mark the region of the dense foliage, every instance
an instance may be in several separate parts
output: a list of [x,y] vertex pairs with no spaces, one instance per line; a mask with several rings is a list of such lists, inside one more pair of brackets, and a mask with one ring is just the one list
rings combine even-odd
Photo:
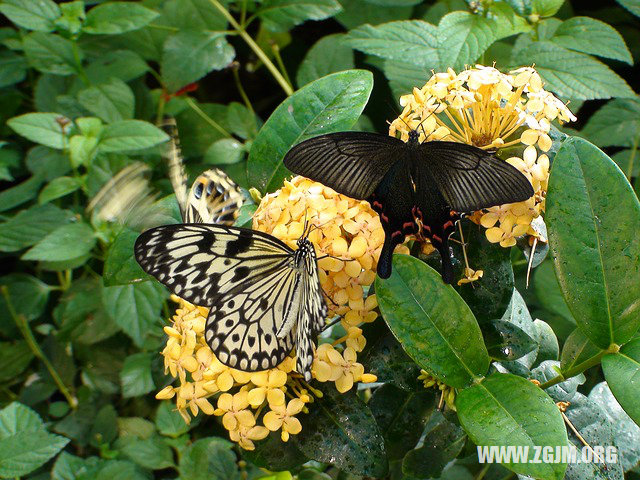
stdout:
[[[0,287],[0,478],[107,479],[183,478],[188,479],[292,478],[489,479],[528,478],[607,479],[640,478],[640,235],[639,173],[640,105],[637,60],[640,55],[640,2],[623,0],[593,10],[562,0],[442,1],[398,0],[149,0],[130,2],[2,0],[0,11],[10,23],[0,30],[0,253],[4,267]],[[534,64],[547,89],[569,105],[578,122],[549,129],[548,158],[551,162],[544,230],[535,250],[522,238],[514,248],[464,219],[466,250],[455,244],[458,278],[463,275],[462,257],[485,276],[454,287],[443,284],[436,270],[439,259],[412,246],[412,255],[395,255],[393,276],[373,283],[381,318],[361,327],[367,345],[357,358],[378,382],[346,390],[313,383],[316,398],[299,417],[303,431],[284,442],[275,433],[246,451],[230,441],[218,418],[201,414],[187,425],[171,400],[159,400],[154,396],[171,382],[159,354],[166,341],[163,329],[174,308],[167,291],[138,268],[132,252],[138,218],[112,222],[87,207],[104,185],[122,169],[139,161],[152,171],[151,183],[139,183],[141,197],[155,191],[153,224],[177,223],[179,214],[161,154],[167,135],[156,126],[165,114],[176,117],[188,170],[193,176],[214,165],[224,169],[243,189],[252,189],[237,224],[248,224],[263,195],[278,190],[289,175],[281,161],[290,146],[317,134],[352,129],[385,132],[398,113],[398,98],[421,88],[434,72],[459,71],[478,62],[506,72]],[[619,462],[604,465],[552,463],[479,465],[475,445],[586,445],[617,445]],[[322,338],[325,343],[347,338],[340,325]]]

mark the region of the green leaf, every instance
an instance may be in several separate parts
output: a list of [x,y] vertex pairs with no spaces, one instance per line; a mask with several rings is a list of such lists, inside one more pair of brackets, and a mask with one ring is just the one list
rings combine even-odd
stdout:
[[330,17],[336,14],[342,10],[340,3],[334,0],[265,0],[256,13],[261,20],[264,26],[269,30],[275,32],[283,32],[289,30],[293,27],[308,20],[322,20]]
[[408,93],[412,92],[413,88],[417,86],[419,87],[425,84],[427,79],[432,75],[429,67],[416,66],[408,63],[385,60],[383,66],[384,73],[389,82],[390,87],[392,91],[393,96],[397,98]]
[[637,0],[617,0],[617,2],[633,14],[637,16],[640,16],[640,2]]
[[594,357],[600,353],[601,349],[594,345],[580,329],[575,329],[566,340],[563,346],[561,356],[561,370],[565,372],[577,366]]
[[562,97],[578,100],[603,99],[614,97],[634,97],[634,92],[624,80],[604,64],[590,56],[576,52],[570,51],[550,41],[532,43],[523,49],[516,52],[515,57],[518,65],[535,63],[536,69],[546,83],[546,88]]
[[609,25],[599,20],[589,17],[577,16],[564,21],[558,28],[552,38],[553,42],[566,48],[589,54],[621,61],[629,64],[633,64],[633,59],[620,33]]
[[[470,222],[466,222],[463,227],[465,241],[469,244],[466,248],[466,254],[473,269],[478,270],[483,270],[483,276],[479,281],[454,287],[469,306],[480,324],[499,318],[503,315],[512,297],[514,284],[514,276],[510,258],[510,251],[488,241],[485,234],[486,230]],[[457,258],[465,258],[461,248],[455,245],[454,249]],[[458,277],[463,277],[461,271]]]
[[72,42],[58,35],[40,32],[33,32],[23,37],[23,46],[26,57],[31,66],[44,73],[50,73],[58,75],[69,75],[77,73],[78,64],[82,59],[82,51],[78,49],[78,58],[76,59]]
[[352,49],[345,42],[346,35],[342,34],[327,35],[323,37],[308,50],[298,69],[296,76],[296,82],[298,86],[302,86],[324,76],[337,72],[354,68],[354,61]]
[[45,430],[42,421],[34,411],[18,403],[14,402],[0,411],[0,477],[18,477],[28,474],[45,463],[59,452],[70,441],[65,438],[51,434]]
[[74,224],[64,225],[50,233],[25,253],[21,258],[25,260],[48,261],[65,261],[77,258],[87,254],[91,251],[96,242],[96,240],[93,229],[88,225],[84,223],[76,223]]
[[168,38],[164,45],[161,62],[161,75],[167,89],[172,93],[184,86],[200,79],[213,70],[219,70],[224,68],[235,58],[235,52],[233,48],[226,40],[223,34],[205,31],[186,30],[177,33]]
[[602,366],[605,377],[614,395],[622,407],[631,418],[638,424],[640,424],[640,400],[638,393],[640,386],[640,338],[633,340],[622,347],[618,353],[605,355],[602,359]]
[[542,17],[549,17],[555,15],[560,8],[564,2],[564,0],[532,0],[531,5],[532,9],[532,13],[538,15]]
[[122,397],[127,398],[141,396],[154,390],[155,386],[151,372],[151,366],[152,356],[148,353],[141,352],[129,356],[125,359],[123,367],[120,373],[121,384],[122,388]]
[[111,480],[116,479],[139,480],[151,480],[149,474],[132,462],[120,460],[109,460],[104,462],[97,474],[90,478],[97,480]]
[[[0,87],[4,87],[12,85],[22,81],[26,75],[28,65],[24,56],[17,55],[11,52],[2,51],[0,54]],[[3,5],[5,4],[0,4],[0,9]]]
[[63,15],[54,22],[58,30],[64,31],[72,35],[75,35],[79,33],[85,18],[85,8],[83,0],[78,0],[74,1],[66,2],[59,5]]
[[406,391],[390,384],[385,384],[376,390],[370,399],[368,405],[384,437],[387,455],[390,460],[399,460],[416,445],[422,434],[425,426],[435,406],[435,392],[422,389],[417,391]]
[[39,145],[30,149],[27,153],[25,160],[26,167],[34,174],[43,176],[45,180],[49,181],[60,176],[67,174],[71,169],[70,161],[67,156],[63,152]]
[[493,24],[483,16],[464,12],[458,11],[447,14],[440,20],[437,31],[438,47],[438,52],[440,60],[440,67],[444,69],[450,67],[456,69],[461,69],[467,64],[473,64],[496,39]]
[[535,333],[534,338],[538,344],[538,350],[534,366],[546,360],[557,360],[559,356],[559,345],[558,340],[551,326],[545,322],[539,319],[534,320]]
[[173,452],[167,443],[159,436],[153,436],[150,438],[142,440],[138,440],[128,443],[121,448],[122,453],[137,464],[144,468],[155,470],[167,468],[174,466],[173,457]]
[[287,442],[282,442],[280,433],[276,432],[271,432],[267,438],[257,443],[255,450],[242,452],[244,458],[259,467],[274,471],[293,470],[310,460],[298,449],[296,441],[292,439]]
[[124,120],[105,125],[99,144],[100,151],[105,152],[111,152],[134,151],[149,148],[169,140],[168,135],[151,123],[139,120]]
[[54,22],[61,14],[60,9],[56,3],[51,0],[4,0],[0,7],[0,12],[6,16],[15,24],[26,29],[47,32],[53,31],[55,27]]
[[621,171],[604,153],[584,139],[574,137],[564,141],[555,158],[549,181],[546,218],[557,277],[565,299],[579,326],[591,341],[604,350],[612,343],[622,344],[629,340],[640,326],[640,311],[636,307],[640,292],[640,238],[637,234],[640,229],[640,203]]
[[418,66],[432,68],[440,64],[438,53],[438,29],[433,25],[421,20],[407,20],[385,23],[377,26],[363,25],[349,32],[346,38],[349,45],[358,50],[387,59],[408,63]]
[[135,106],[135,100],[134,95],[130,87],[120,79],[116,78],[112,78],[106,82],[96,85],[80,91],[78,94],[78,99],[83,107],[106,122],[110,123],[133,118]]
[[623,172],[629,181],[633,178],[640,176],[640,157],[638,150],[625,149],[611,155],[611,159],[616,163]]
[[233,452],[231,442],[220,438],[211,437],[199,439],[184,450],[181,456],[179,468],[180,476],[182,478],[193,480],[210,480],[214,478],[233,480],[241,480],[240,472],[236,463],[236,456]]
[[440,274],[416,258],[404,255],[395,255],[393,259],[393,271],[391,277],[385,280],[376,277],[375,289],[381,312],[391,330],[406,351],[419,366],[444,383],[457,388],[461,388],[469,384],[475,378],[486,374],[489,364],[489,358],[476,320],[468,306],[451,286],[443,283]]
[[350,30],[360,25],[367,24],[376,25],[396,20],[403,20],[408,19],[412,16],[413,8],[410,6],[404,6],[384,7],[370,4],[365,0],[340,0],[343,10],[335,16],[336,20],[343,25],[346,29]]
[[301,433],[296,437],[300,450],[310,458],[323,463],[329,463],[344,471],[355,475],[375,477],[384,477],[389,469],[384,449],[384,440],[373,416],[369,409],[353,391],[343,394],[338,393],[333,386],[325,388],[321,388],[324,397],[317,399],[308,415],[300,418],[303,427]]
[[47,235],[59,227],[71,221],[74,217],[72,212],[60,209],[53,205],[35,205],[27,209],[20,212],[12,218],[7,221],[0,224],[0,251],[5,252],[11,252],[18,251],[26,247],[33,245],[41,240]]
[[159,406],[156,413],[155,422],[157,428],[160,434],[173,438],[177,438],[186,433],[191,429],[190,425],[186,423],[180,414],[175,408],[172,402],[168,401],[162,401]]
[[543,262],[543,263],[534,270],[533,277],[533,287],[537,298],[542,306],[549,311],[557,314],[565,318],[575,325],[575,321],[563,296],[554,271],[552,261]]
[[6,382],[21,374],[30,364],[34,357],[33,353],[26,342],[22,340],[14,342],[0,342],[0,382]]
[[250,110],[245,106],[236,102],[232,102],[228,105],[227,118],[230,130],[234,134],[243,139],[254,138],[258,131],[258,124],[260,120],[255,113]]
[[98,84],[103,82],[107,79],[114,78],[120,79],[124,82],[128,82],[139,77],[148,71],[149,67],[142,57],[136,53],[130,50],[116,50],[106,52],[101,56],[93,60],[85,69],[87,76],[93,84]]
[[441,421],[426,432],[424,443],[419,447],[409,452],[405,457],[402,463],[402,473],[419,478],[447,478],[443,471],[447,464],[456,458],[464,446],[467,437],[463,429],[456,424],[447,420],[439,412],[433,416],[439,416]]
[[57,149],[62,149],[65,145],[64,137],[68,130],[63,130],[62,124],[67,125],[71,121],[64,116],[54,113],[27,113],[10,119],[6,122],[10,127],[20,135],[36,143]]
[[[568,441],[563,419],[555,404],[549,396],[528,380],[511,374],[494,374],[480,382],[460,392],[456,399],[456,406],[461,425],[475,444],[479,446],[529,446],[529,461],[534,458],[534,446],[551,446],[566,445]],[[545,480],[562,480],[567,463],[504,463],[502,465],[514,472]]]
[[594,386],[588,396],[588,399],[600,406],[602,410],[612,424],[618,449],[619,460],[625,472],[637,466],[640,459],[640,426],[634,423],[633,421],[622,408],[613,395],[606,382],[604,381]]
[[520,328],[514,324],[503,320],[495,320],[489,324],[483,326],[483,332],[485,344],[489,355],[494,359],[500,361],[511,361],[522,357],[538,347],[535,341],[526,333]]
[[117,412],[114,406],[110,404],[107,404],[99,410],[92,424],[90,436],[92,446],[99,448],[103,445],[112,443],[118,437],[118,417]]
[[614,146],[621,146],[632,147],[637,144],[640,138],[640,98],[637,96],[632,99],[615,99],[607,103],[593,114],[588,121],[581,133],[589,140],[601,147]]
[[[28,274],[18,273],[14,273],[0,277],[0,285],[6,286],[13,307],[17,313],[24,316],[28,322],[29,321],[39,318],[45,309],[52,288],[37,278]],[[12,321],[3,295],[0,299],[1,310],[0,313],[0,319],[11,323]]]
[[119,34],[139,29],[143,27],[159,16],[158,13],[139,4],[128,2],[112,2],[96,6],[87,13],[85,22],[83,28],[84,32],[92,34],[104,34],[108,35]]
[[248,161],[248,176],[250,184],[260,189],[263,193],[273,191],[280,187],[288,173],[282,162],[283,157],[290,148],[301,141],[322,134],[349,129],[359,117],[367,102],[373,86],[373,78],[371,73],[363,70],[352,70],[326,76],[311,83],[296,92],[279,105],[266,122],[253,142]]
[[54,179],[41,190],[38,197],[38,204],[44,204],[50,202],[50,201],[67,195],[79,189],[81,186],[80,180],[74,177],[62,176]]
[[133,283],[149,279],[149,277],[141,268],[135,259],[133,252],[135,241],[139,235],[138,233],[125,227],[118,235],[108,250],[104,265],[103,275],[103,279],[105,286],[121,285]]
[[51,472],[51,480],[85,480],[96,474],[99,469],[99,464],[104,461],[96,457],[80,458],[63,451],[57,458]]
[[[571,402],[576,394],[577,388],[585,382],[585,376],[581,373],[543,390],[556,402]],[[537,367],[531,371],[530,378],[537,380],[542,384],[556,377],[560,374],[560,362],[553,360],[545,360]]]
[[225,138],[214,142],[205,153],[203,160],[204,163],[211,165],[233,164],[243,160],[244,145],[232,138]]
[[107,312],[111,317],[134,342],[138,347],[142,346],[147,336],[154,333],[154,327],[159,327],[160,321],[160,312],[165,295],[163,287],[154,282],[143,282],[138,284],[104,287],[103,292],[103,303]]
[[489,5],[487,12],[487,18],[493,21],[494,35],[496,40],[511,36],[518,33],[527,32],[533,29],[526,19],[516,13],[512,7],[506,2],[494,2]]
[[30,177],[26,180],[1,192],[0,193],[0,212],[7,211],[28,201],[36,197],[39,189],[44,180],[44,174],[38,173]]

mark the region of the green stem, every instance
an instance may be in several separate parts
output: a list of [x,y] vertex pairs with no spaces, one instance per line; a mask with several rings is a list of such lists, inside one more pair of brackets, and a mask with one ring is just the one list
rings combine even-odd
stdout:
[[92,85],[83,67],[77,42],[74,40],[72,40],[72,50],[77,71],[80,78],[86,85]]
[[599,364],[603,355],[610,353],[614,353],[620,348],[616,345],[612,345],[609,349],[603,350],[597,354],[572,368],[571,368],[555,377],[540,385],[540,389],[545,389],[557,384],[582,373],[588,369]]
[[0,288],[6,301],[8,311],[22,334],[35,357],[41,360],[49,372],[61,393],[63,394],[71,408],[75,410],[78,404],[77,399],[73,397],[63,382],[61,378],[49,360],[44,354],[37,342],[24,315],[18,314],[15,310],[11,301],[8,289],[5,285]]
[[488,471],[491,466],[490,462],[489,464],[488,462],[479,472],[477,476],[476,475],[475,480],[482,480]]
[[637,150],[638,145],[640,141],[640,135],[637,135],[634,139],[631,152],[630,154],[628,168],[627,167],[627,172],[625,172],[627,178],[628,178],[630,181],[632,176],[635,157]]
[[207,123],[219,132],[224,136],[229,138],[233,136],[228,132],[220,125],[203,111],[199,108],[197,104],[189,97],[184,97],[188,105]]
[[291,95],[293,93],[293,89],[260,47],[257,44],[247,33],[229,12],[229,11],[216,0],[209,0],[212,5],[217,8],[235,29],[238,33],[264,64],[287,95]]
[[292,84],[290,77],[289,77],[281,57],[279,47],[276,43],[272,43],[272,50],[276,59],[278,66],[284,77],[289,85],[293,85]]
[[247,108],[254,114],[254,111],[251,103],[241,83],[238,71],[240,65],[235,62],[233,63],[237,65],[232,66],[232,71],[237,88]]

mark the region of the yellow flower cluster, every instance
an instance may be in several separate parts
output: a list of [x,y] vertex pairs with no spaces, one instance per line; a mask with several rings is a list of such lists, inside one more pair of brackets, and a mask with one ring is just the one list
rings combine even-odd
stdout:
[[549,173],[549,159],[547,153],[553,144],[549,134],[552,121],[556,119],[560,122],[575,121],[575,117],[563,103],[550,92],[544,90],[542,79],[533,67],[524,67],[505,74],[492,67],[479,65],[456,74],[451,68],[446,72],[434,74],[422,88],[414,88],[412,93],[401,97],[399,102],[404,109],[400,116],[390,124],[389,135],[400,134],[400,138],[406,141],[410,130],[420,131],[420,141],[440,140],[455,141],[473,145],[483,149],[499,150],[510,147],[523,151],[517,156],[512,156],[505,160],[521,171],[532,183],[535,195],[527,201],[493,207],[471,216],[472,220],[486,228],[486,235],[489,241],[507,247],[515,245],[517,237],[527,234],[537,236],[536,230],[530,227],[531,222],[543,212]]
[[[331,343],[318,345],[312,367],[312,377],[320,382],[333,382],[340,393],[350,391],[356,382],[369,383],[377,381],[374,375],[365,373],[363,365],[357,362],[357,354],[367,345],[360,326],[377,318],[375,294],[365,298],[365,291],[374,280],[377,262],[384,238],[384,233],[378,216],[367,203],[347,198],[320,184],[297,176],[276,192],[263,198],[253,220],[254,229],[270,233],[294,248],[297,240],[303,234],[305,219],[314,226],[309,236],[318,256],[331,255],[318,261],[321,286],[328,296],[329,316],[342,315],[341,322],[346,334]],[[300,432],[302,427],[297,415],[308,411],[307,405],[323,394],[305,382],[302,376],[295,371],[295,352],[276,368],[259,372],[245,372],[225,366],[217,359],[203,337],[208,309],[195,306],[175,296],[179,305],[171,325],[164,328],[168,340],[163,351],[165,370],[180,381],[178,386],[167,386],[156,395],[160,399],[176,398],[177,409],[186,422],[201,411],[206,414],[219,416],[231,439],[245,449],[255,449],[254,442],[263,439],[272,431],[279,431],[283,441]],[[408,253],[406,246],[399,246],[398,251]]]
[[441,396],[438,408],[441,409],[443,404],[446,404],[449,409],[456,411],[455,402],[456,393],[455,388],[448,386],[429,374],[427,371],[421,369],[421,373],[417,378],[423,382],[424,388],[436,388],[441,391]]

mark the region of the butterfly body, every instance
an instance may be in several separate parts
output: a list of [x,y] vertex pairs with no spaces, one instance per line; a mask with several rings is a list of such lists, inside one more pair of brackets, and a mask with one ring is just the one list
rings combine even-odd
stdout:
[[135,254],[137,261],[145,271],[155,277],[175,294],[196,305],[210,307],[205,327],[205,339],[219,360],[230,367],[247,371],[265,370],[279,365],[296,345],[297,370],[310,380],[313,355],[313,339],[323,327],[327,311],[318,277],[315,250],[306,236],[298,240],[298,249],[294,250],[277,238],[262,232],[230,226],[202,224],[180,224],[157,227],[143,233],[136,241]]
[[415,235],[420,239],[429,239],[441,255],[443,280],[447,283],[454,281],[448,240],[462,214],[496,205],[526,200],[534,194],[531,184],[518,170],[484,150],[460,143],[439,141],[419,142],[417,131],[411,131],[406,143],[394,137],[368,132],[342,132],[324,135],[307,140],[293,147],[284,158],[285,165],[294,172],[320,182],[347,196],[368,201],[379,215],[386,235],[378,264],[377,274],[384,279],[391,275],[391,259],[394,248],[403,242],[408,235]]

